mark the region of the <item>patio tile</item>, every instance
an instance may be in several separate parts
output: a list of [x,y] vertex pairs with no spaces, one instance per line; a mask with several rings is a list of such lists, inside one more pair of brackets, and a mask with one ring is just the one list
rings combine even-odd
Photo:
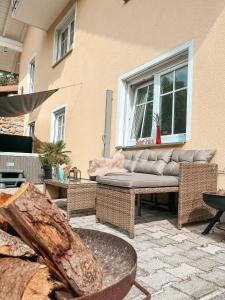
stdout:
[[176,245],[177,247],[186,251],[190,250],[197,247],[198,245],[194,243],[190,240],[187,240],[183,241],[183,242]]
[[135,238],[135,243],[134,245],[135,249],[140,250],[144,250],[153,249],[157,247],[159,246],[157,245],[151,241],[147,240],[144,240],[140,242],[140,240],[136,240]]
[[144,266],[146,270],[152,274],[154,272],[160,269],[170,268],[174,267],[165,262],[161,260],[161,257],[155,257],[149,261],[148,265]]
[[183,263],[179,266],[174,268],[168,269],[166,271],[171,274],[182,279],[186,279],[190,276],[198,273],[202,273],[202,270],[196,268],[185,263]]
[[155,239],[159,239],[166,236],[170,236],[168,235],[170,234],[163,231],[160,231],[159,229],[159,231],[147,234],[150,236]]
[[215,254],[219,251],[223,251],[225,249],[214,244],[208,244],[207,246],[203,247],[198,247],[198,249],[199,249],[206,252],[211,254]]
[[217,290],[205,296],[200,298],[199,300],[224,300],[225,298],[225,290],[220,289],[218,290]]
[[155,250],[165,255],[172,255],[179,252],[182,252],[182,249],[179,248],[174,246],[175,245],[168,245],[164,247],[155,248]]
[[149,240],[150,238],[148,234],[149,233],[146,233],[138,235],[135,233],[135,241],[138,242]]
[[141,259],[139,260],[146,261],[149,263],[150,262],[149,260],[153,258],[162,256],[162,254],[154,249],[150,249],[146,250],[140,251],[139,250],[138,257]]
[[173,266],[178,266],[182,264],[183,263],[189,263],[191,260],[188,258],[179,254],[175,254],[177,255],[168,256],[164,256],[159,259],[163,261],[163,262]]
[[222,270],[217,268],[215,268],[210,272],[197,275],[203,279],[207,280],[214,283],[218,285],[218,286],[225,287],[225,271]]
[[166,228],[164,228],[160,226],[155,225],[153,226],[148,226],[146,229],[149,231],[154,233],[155,232],[162,231]]
[[[205,258],[201,258],[195,261],[190,261],[189,264],[202,270],[206,272],[207,272],[211,271],[214,267],[219,266],[219,263],[215,261]],[[224,265],[224,269],[225,271],[225,267]],[[221,268],[222,270],[222,267]]]
[[187,239],[188,239],[188,236],[187,236],[183,234],[176,234],[175,236],[169,237],[171,239],[178,242],[182,242]]
[[168,287],[167,287],[162,291],[156,294],[153,294],[151,300],[188,300],[195,299],[191,297],[176,289],[170,286]]
[[173,244],[178,244],[178,242],[172,240],[166,236],[167,237],[163,237],[159,239],[154,239],[154,244],[158,244],[156,245],[164,247],[171,244],[175,245]]
[[[174,282],[179,282],[180,280],[180,279],[162,270],[158,270],[158,271],[154,273],[149,276],[144,278],[145,281],[148,285],[150,287],[156,291],[159,291],[164,286],[167,284]],[[139,278],[138,279],[139,281]]]
[[198,249],[192,248],[194,249],[190,249],[189,251],[184,251],[180,253],[182,255],[190,259],[191,260],[197,260],[201,258],[205,257],[207,258],[211,256],[205,252]]
[[218,289],[218,287],[214,284],[212,283],[195,276],[194,276],[189,279],[178,283],[173,287],[185,293],[198,299]]
[[225,264],[225,252],[220,252],[215,255],[209,255],[208,258],[209,259],[219,262],[221,264]]

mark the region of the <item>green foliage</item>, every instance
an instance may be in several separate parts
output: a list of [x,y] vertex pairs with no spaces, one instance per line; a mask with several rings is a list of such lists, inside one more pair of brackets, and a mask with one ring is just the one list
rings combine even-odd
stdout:
[[68,164],[70,160],[68,155],[66,154],[72,152],[70,151],[65,151],[65,144],[63,141],[59,141],[55,143],[42,143],[42,144],[38,150],[38,151],[40,154],[40,156],[39,157],[42,164],[43,165],[51,165],[64,164]]
[[14,85],[18,84],[18,74],[9,73],[9,72],[0,71],[0,86],[13,85]]

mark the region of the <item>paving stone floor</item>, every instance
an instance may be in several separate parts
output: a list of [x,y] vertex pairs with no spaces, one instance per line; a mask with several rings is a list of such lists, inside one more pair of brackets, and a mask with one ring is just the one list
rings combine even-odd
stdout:
[[[152,294],[152,300],[186,300],[190,299],[213,300],[220,300],[225,299],[225,232],[222,232],[217,229],[207,236],[202,236],[201,232],[207,223],[196,224],[189,226],[184,226],[180,231],[176,227],[176,216],[169,212],[152,208],[146,206],[142,211],[142,216],[136,218],[135,235],[135,239],[129,239],[126,234],[111,226],[100,224],[95,222],[95,215],[91,213],[76,214],[70,219],[70,223],[73,227],[77,227],[95,229],[114,234],[126,240],[133,245],[137,252],[138,258],[137,281],[147,289]],[[145,298],[134,286],[124,300],[140,300]],[[58,201],[58,205],[63,209],[65,204],[63,201]]]
[[[201,231],[205,228],[206,223],[197,224],[183,227],[180,231],[176,227],[176,216],[166,211],[145,207],[142,213],[142,217],[137,217],[135,228],[135,238],[132,240],[127,237],[125,233],[120,231],[113,227],[103,224],[95,223],[95,214],[78,214],[71,218],[70,222],[73,227],[79,227],[100,230],[116,235],[126,240],[133,245],[137,252],[138,256],[138,260],[137,281],[152,293],[152,300],[184,300],[188,299],[215,300],[220,300],[225,299],[225,233],[215,229],[213,233],[206,237],[201,235]],[[125,300],[140,300],[144,298],[142,294],[134,286]]]

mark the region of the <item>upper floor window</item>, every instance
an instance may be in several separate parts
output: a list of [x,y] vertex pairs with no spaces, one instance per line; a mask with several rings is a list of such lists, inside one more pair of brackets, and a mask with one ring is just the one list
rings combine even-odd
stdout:
[[53,113],[53,135],[52,133],[53,141],[54,143],[59,141],[64,140],[65,122],[65,107],[58,110]]
[[29,71],[28,86],[28,91],[29,93],[33,93],[34,92],[34,88],[35,72],[35,58],[34,58],[30,61],[29,66]]
[[75,6],[73,6],[68,13],[59,24],[56,28],[55,34],[54,53],[54,63],[55,63],[65,56],[74,46],[74,39],[75,19]]
[[155,139],[156,133],[156,126],[155,117],[157,113],[160,117],[160,126],[163,143],[184,142],[190,138],[191,132],[191,103],[192,87],[191,83],[192,79],[192,42],[188,45],[174,50],[169,53],[162,55],[162,60],[160,57],[141,66],[136,69],[125,74],[120,78],[119,101],[117,128],[117,146],[131,146],[136,144],[139,139],[148,138]]

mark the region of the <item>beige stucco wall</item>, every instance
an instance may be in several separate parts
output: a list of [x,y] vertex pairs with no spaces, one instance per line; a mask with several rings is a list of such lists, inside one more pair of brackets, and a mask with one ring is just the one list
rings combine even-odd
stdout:
[[[194,41],[193,105],[192,110],[192,139],[184,145],[185,149],[195,149],[217,148],[217,153],[214,159],[222,170],[225,166],[225,83],[225,0],[131,0],[125,5],[123,0],[78,0],[76,16],[75,48],[63,61],[53,68],[52,65],[54,29],[61,16],[47,33],[34,28],[29,27],[24,43],[24,50],[21,57],[20,70],[20,85],[27,86],[27,78],[28,64],[32,57],[36,56],[35,91],[76,84],[75,86],[61,90],[53,96],[33,114],[29,116],[30,121],[36,120],[36,137],[42,141],[50,141],[50,127],[51,111],[57,107],[66,104],[66,130],[65,139],[68,149],[72,151],[72,161],[85,173],[90,159],[100,156],[103,146],[101,138],[104,130],[105,89],[113,89],[112,146],[112,152],[115,145],[115,124],[117,100],[117,80],[120,75],[190,40]],[[225,176],[221,175],[219,179],[219,186],[225,186]]]

